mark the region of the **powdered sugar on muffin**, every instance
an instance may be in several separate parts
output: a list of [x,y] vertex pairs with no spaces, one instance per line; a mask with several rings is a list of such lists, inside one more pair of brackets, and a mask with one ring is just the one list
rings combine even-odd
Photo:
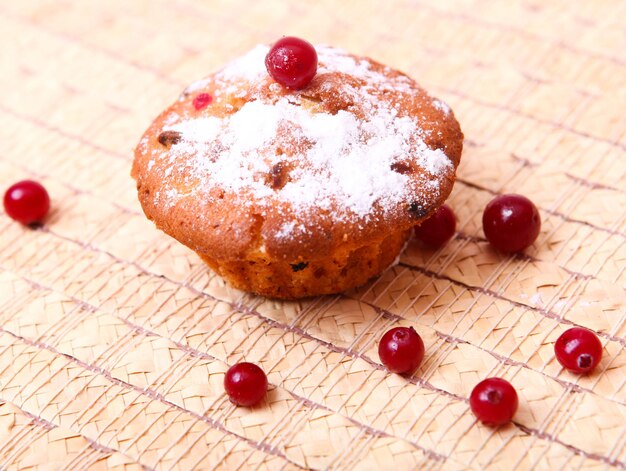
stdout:
[[[420,127],[419,116],[401,116],[395,103],[379,99],[377,93],[388,91],[411,93],[412,80],[401,74],[387,76],[375,70],[369,60],[356,58],[342,50],[326,47],[316,47],[319,59],[318,78],[328,73],[342,73],[361,80],[357,85],[348,81],[340,85],[340,92],[352,98],[353,108],[330,113],[303,106],[308,91],[279,94],[269,99],[249,95],[251,83],[268,81],[263,60],[269,49],[266,45],[258,47],[219,71],[213,81],[204,80],[185,91],[197,91],[212,83],[219,86],[214,93],[214,99],[218,104],[224,97],[247,97],[247,101],[236,112],[219,117],[205,116],[196,117],[174,114],[168,116],[162,130],[180,133],[180,138],[169,147],[168,164],[184,175],[188,190],[182,193],[166,183],[159,194],[160,204],[170,206],[191,193],[203,193],[207,188],[218,187],[239,197],[242,204],[275,207],[277,201],[287,203],[301,215],[320,210],[331,212],[335,218],[368,219],[375,213],[387,214],[408,201],[437,199],[441,182],[454,166],[443,150],[428,148],[423,139],[428,131]],[[267,178],[285,159],[284,150],[299,142],[299,151],[288,155],[289,169],[286,181],[268,185]],[[400,164],[408,159],[416,168],[411,176]],[[287,139],[281,139],[281,128],[290,130]],[[416,195],[416,187],[430,195]]]
[[[208,186],[218,186],[228,191],[238,192],[245,190],[247,201],[251,198],[271,205],[274,199],[283,200],[302,213],[318,209],[337,211],[337,217],[367,216],[374,210],[376,202],[384,213],[407,199],[410,177],[393,170],[393,164],[402,161],[407,153],[413,151],[413,159],[435,182],[453,165],[441,149],[430,150],[422,141],[414,140],[416,123],[409,117],[398,118],[395,111],[381,107],[373,110],[366,120],[359,120],[349,112],[341,110],[334,115],[327,113],[311,113],[283,98],[272,104],[256,101],[248,102],[236,113],[223,119],[213,117],[188,119],[163,128],[181,133],[181,141],[171,146],[169,159],[172,165],[184,166],[190,177],[199,181],[196,191]],[[286,123],[293,126],[291,137],[307,143],[303,151],[290,157],[290,163],[295,164],[289,175],[289,181],[279,188],[274,188],[266,183],[265,176],[285,158],[279,150],[284,143],[276,139],[280,126]]]
[[212,268],[240,288],[275,297],[289,298],[338,292],[363,283],[393,262],[406,242],[412,227],[434,212],[451,192],[462,149],[463,134],[449,107],[428,94],[408,76],[372,60],[326,46],[317,46],[318,67],[311,81],[295,90],[275,81],[266,68],[267,46],[258,46],[249,53],[186,89],[178,100],[152,123],[137,147],[132,171],[144,212],[157,226],[197,252]]

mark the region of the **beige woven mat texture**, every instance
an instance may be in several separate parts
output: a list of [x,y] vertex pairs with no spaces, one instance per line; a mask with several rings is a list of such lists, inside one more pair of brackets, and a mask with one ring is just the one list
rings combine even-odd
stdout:
[[[250,469],[546,469],[553,470],[626,468],[626,187],[626,2],[619,0],[498,0],[289,2],[269,1],[8,0],[0,2],[0,182],[3,188],[25,176],[41,180],[53,195],[53,211],[42,230],[26,230],[0,213],[0,470],[95,469],[131,470]],[[399,264],[373,283],[344,295],[289,303],[275,302],[234,291],[206,269],[194,254],[158,231],[142,216],[129,171],[133,147],[148,124],[185,86],[260,42],[271,42],[286,32],[342,47],[400,68],[452,105],[467,137],[459,180],[449,201],[459,216],[459,234],[439,252],[410,245]],[[539,205],[544,226],[536,244],[521,258],[506,257],[493,252],[482,237],[481,212],[488,200],[502,191],[528,195]],[[515,424],[495,430],[476,423],[466,400],[476,382],[494,374],[510,380],[521,395]],[[427,346],[425,362],[412,379],[386,374],[375,351],[383,331],[396,324],[416,326]],[[575,323],[600,333],[605,355],[595,374],[583,378],[563,371],[552,355],[556,337]],[[228,366],[245,359],[262,365],[272,385],[266,404],[252,410],[234,407],[223,394],[223,375]]]

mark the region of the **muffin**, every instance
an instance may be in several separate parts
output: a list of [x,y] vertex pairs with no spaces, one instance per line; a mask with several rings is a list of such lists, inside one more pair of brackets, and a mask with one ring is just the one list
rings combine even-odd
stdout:
[[162,230],[193,250],[215,271],[235,287],[269,297],[291,299],[339,292],[361,285],[391,265],[405,246],[412,228],[431,215],[444,202],[452,189],[462,150],[463,135],[450,107],[427,93],[408,76],[365,57],[356,56],[334,47],[316,46],[318,70],[308,85],[298,91],[281,86],[269,75],[264,61],[271,47],[260,45],[215,73],[187,88],[177,101],[152,122],[136,148],[132,171],[144,213]]

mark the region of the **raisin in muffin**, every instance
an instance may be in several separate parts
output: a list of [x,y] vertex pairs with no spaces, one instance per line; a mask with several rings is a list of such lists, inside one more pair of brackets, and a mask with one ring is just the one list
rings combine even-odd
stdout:
[[405,244],[412,228],[433,213],[450,194],[461,155],[463,135],[450,107],[431,96],[406,75],[367,58],[326,46],[317,46],[318,64],[317,74],[305,88],[294,92],[276,83],[266,71],[264,60],[270,47],[260,46],[184,91],[178,101],[160,115],[147,130],[136,149],[132,171],[143,211],[159,228],[198,253],[209,266],[237,288],[276,298],[295,298],[339,292],[363,284],[394,262]]

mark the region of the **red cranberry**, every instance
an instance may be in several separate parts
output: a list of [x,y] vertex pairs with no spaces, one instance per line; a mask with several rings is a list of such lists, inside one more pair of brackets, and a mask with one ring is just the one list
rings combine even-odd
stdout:
[[597,336],[591,331],[587,329],[578,327],[574,327],[567,330],[558,338],[555,344],[555,354],[558,361],[563,367],[575,373],[587,373],[594,369],[601,360],[603,348],[601,343]]
[[509,253],[521,251],[531,245],[537,239],[541,226],[541,221],[539,213],[535,205],[527,198],[521,195],[510,194],[497,196],[486,207],[483,214],[483,229],[486,237],[493,246],[501,251]]
[[25,180],[14,184],[5,193],[3,202],[6,213],[13,219],[23,224],[32,224],[40,222],[44,219],[48,212],[50,207],[50,201],[49,196],[45,188],[37,182],[29,180]]
[[298,90],[307,86],[316,74],[318,61],[317,54],[313,45],[306,41],[295,37],[283,37],[274,44],[265,58],[265,64],[268,72],[275,81],[288,88]]
[[386,332],[381,339],[379,346],[379,356],[382,362],[388,370],[394,373],[409,373],[415,370],[422,362],[424,355],[424,345],[422,340],[413,327],[397,327]]
[[414,229],[415,237],[427,245],[436,248],[444,244],[454,235],[456,227],[456,219],[453,210],[447,205],[442,205],[427,219]]
[[201,110],[207,107],[212,101],[212,97],[210,94],[206,93],[200,93],[195,97],[193,101],[193,105],[196,110]]
[[482,422],[488,425],[501,425],[510,422],[518,408],[518,397],[515,389],[509,382],[503,379],[494,377],[486,379],[476,385],[472,391],[470,397],[470,407],[475,416]]
[[224,383],[225,390],[232,402],[237,405],[242,406],[252,406],[260,402],[264,397],[266,393],[268,385],[267,377],[261,368],[252,363],[244,362],[233,365],[228,371],[225,376]]

